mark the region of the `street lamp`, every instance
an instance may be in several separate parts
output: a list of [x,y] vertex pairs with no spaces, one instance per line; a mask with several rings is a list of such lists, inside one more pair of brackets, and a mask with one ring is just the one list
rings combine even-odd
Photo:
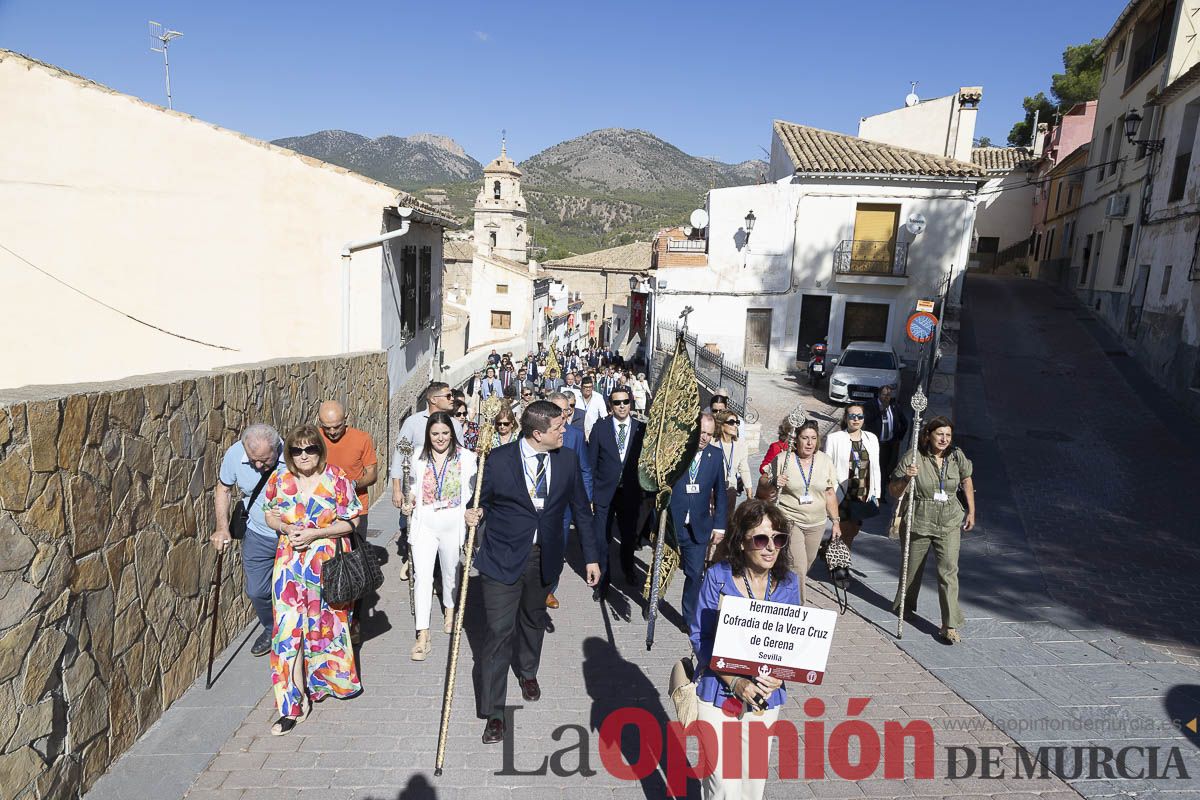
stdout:
[[1124,116],[1124,129],[1125,135],[1130,144],[1141,145],[1148,152],[1162,152],[1166,139],[1153,140],[1149,139],[1135,139],[1143,121],[1143,116],[1135,109],[1130,109]]
[[744,225],[746,233],[746,242],[748,243],[756,222],[756,217],[753,211],[749,211],[744,219]]
[[631,275],[629,279],[629,286],[631,292],[636,292],[640,285],[640,281],[636,275]]

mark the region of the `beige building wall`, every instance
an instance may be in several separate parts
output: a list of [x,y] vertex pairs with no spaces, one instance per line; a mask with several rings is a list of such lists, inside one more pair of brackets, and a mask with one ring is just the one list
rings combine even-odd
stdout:
[[396,204],[395,189],[181,114],[166,110],[8,52],[0,50],[0,143],[0,243],[0,268],[8,301],[0,322],[0,335],[8,343],[2,386],[109,380],[129,375],[381,348],[381,250],[356,253],[349,278],[350,342],[342,342],[341,248],[348,240],[374,237],[382,231],[385,207]]
[[860,119],[858,134],[860,138],[970,162],[973,137],[976,123],[977,105],[982,95],[982,87],[963,87],[956,94],[924,101],[910,107],[903,107]]

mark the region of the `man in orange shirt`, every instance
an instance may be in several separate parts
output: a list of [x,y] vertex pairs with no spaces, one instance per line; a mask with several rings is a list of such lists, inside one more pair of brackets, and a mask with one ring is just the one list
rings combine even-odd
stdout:
[[349,478],[355,481],[356,492],[364,510],[357,519],[360,535],[366,537],[367,523],[367,511],[369,504],[367,489],[376,482],[378,475],[378,464],[373,440],[367,432],[346,425],[346,413],[342,404],[336,401],[325,401],[319,408],[319,426],[326,444],[328,462],[344,470]]

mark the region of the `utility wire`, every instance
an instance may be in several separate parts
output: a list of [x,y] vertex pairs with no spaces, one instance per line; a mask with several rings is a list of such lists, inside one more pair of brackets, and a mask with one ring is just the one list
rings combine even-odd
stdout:
[[1,243],[0,248],[31,268],[81,296],[134,322],[159,332],[179,339],[215,349],[230,352],[239,352],[239,349],[213,344],[179,334],[140,319],[90,295],[43,269]]

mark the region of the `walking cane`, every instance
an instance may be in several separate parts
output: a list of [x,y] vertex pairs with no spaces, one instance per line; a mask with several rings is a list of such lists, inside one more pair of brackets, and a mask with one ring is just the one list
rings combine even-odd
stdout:
[[210,585],[210,591],[206,591],[205,596],[204,616],[207,616],[209,595],[213,595],[213,607],[210,625],[209,643],[206,678],[206,691],[212,686],[212,672],[215,655],[217,624],[219,613],[219,602],[222,574],[222,569],[224,554],[224,548],[218,552],[215,562],[212,579]]
[[[442,775],[455,682],[460,642],[466,608],[469,584],[469,575],[473,560],[476,525],[470,525],[468,529],[463,560],[458,602],[456,608],[447,675],[442,707],[442,713],[435,762],[435,776]],[[484,422],[480,429],[478,445],[479,461],[473,503],[474,508],[479,509],[484,469],[488,454],[492,446],[493,422],[501,407],[500,397],[492,396],[483,402]]]
[[[903,502],[907,503],[906,507],[902,548],[902,566],[899,590],[899,603],[897,629],[897,638],[902,640],[904,623],[911,532],[915,502],[915,479],[910,479],[905,491]],[[908,465],[916,464],[916,460],[922,412],[927,408],[927,399],[919,384],[910,402],[914,412],[910,453],[913,455]]]

